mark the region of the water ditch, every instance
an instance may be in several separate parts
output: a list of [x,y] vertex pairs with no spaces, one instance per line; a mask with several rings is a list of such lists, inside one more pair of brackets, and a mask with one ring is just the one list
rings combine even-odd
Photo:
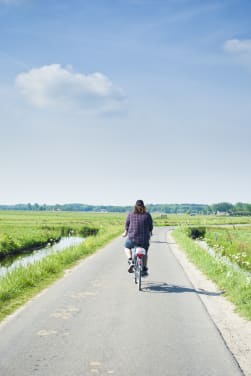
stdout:
[[54,253],[61,252],[67,248],[78,245],[84,242],[85,240],[84,238],[75,236],[69,237],[62,237],[58,242],[40,249],[31,251],[31,252],[16,256],[9,256],[4,259],[0,261],[0,277],[1,277],[21,266],[27,266],[41,260],[46,257]]
[[247,271],[242,269],[238,264],[233,262],[226,256],[222,256],[217,253],[213,248],[209,246],[205,240],[196,240],[195,242],[208,252],[211,256],[230,266],[231,266],[236,270],[244,273],[248,276],[251,276],[251,273]]

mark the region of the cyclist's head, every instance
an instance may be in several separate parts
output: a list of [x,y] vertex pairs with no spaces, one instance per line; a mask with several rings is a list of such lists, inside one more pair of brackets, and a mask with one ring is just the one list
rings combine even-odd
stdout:
[[144,206],[144,204],[143,200],[137,200],[136,203],[137,206]]
[[146,211],[146,206],[145,208],[143,200],[137,200],[134,208],[134,213],[145,213]]

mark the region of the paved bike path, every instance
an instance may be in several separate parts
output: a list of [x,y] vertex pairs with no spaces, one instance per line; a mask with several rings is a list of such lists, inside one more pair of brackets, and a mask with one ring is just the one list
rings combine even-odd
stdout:
[[138,292],[131,275],[127,273],[127,264],[123,249],[124,239],[118,238],[96,254],[86,259],[19,311],[10,319],[0,325],[0,376],[77,376],[100,375],[135,376],[236,376],[242,373],[204,307],[199,297],[200,292],[195,291],[172,252],[171,245],[166,242],[166,228],[155,228],[151,243],[149,259],[149,276],[143,280],[143,292]]

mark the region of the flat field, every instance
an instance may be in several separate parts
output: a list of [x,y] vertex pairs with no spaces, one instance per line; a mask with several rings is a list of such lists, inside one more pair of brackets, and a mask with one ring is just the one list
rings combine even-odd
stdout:
[[9,314],[58,278],[63,275],[64,270],[69,268],[81,259],[91,254],[106,244],[124,231],[125,214],[121,214],[69,212],[20,212],[16,211],[12,212],[2,211],[0,214],[0,246],[3,251],[7,248],[7,252],[2,252],[2,256],[8,253],[18,245],[21,254],[23,248],[32,247],[44,242],[49,242],[53,239],[69,233],[76,235],[88,236],[82,244],[68,248],[61,252],[51,254],[40,261],[26,266],[21,266],[4,276],[0,278],[0,321]]
[[121,231],[123,231],[123,225],[125,218],[125,214],[96,213],[76,212],[40,212],[18,211],[0,211],[0,256],[6,255],[15,251],[20,251],[44,245],[65,235],[72,234],[84,236],[93,235],[98,232],[107,231],[111,231],[116,227],[121,226]]
[[154,220],[155,224],[161,226],[179,226],[185,230],[188,227],[202,227],[206,228],[206,234],[205,239],[210,246],[221,256],[226,256],[234,263],[238,264],[243,270],[251,271],[251,216],[243,217],[239,216],[215,215],[196,215],[192,216],[188,215],[171,214],[161,215],[155,215]]
[[161,226],[191,226],[196,225],[205,226],[214,225],[237,224],[251,224],[251,216],[247,216],[243,217],[239,216],[213,215],[196,215],[192,216],[187,214],[154,214],[154,221],[156,225]]
[[[51,255],[39,262],[27,267],[21,267],[4,277],[0,277],[0,320],[3,318],[62,275],[63,271],[75,264],[78,260],[91,254],[123,232],[126,217],[126,213],[98,213],[76,212],[42,212],[0,211],[0,251],[3,256],[15,250],[21,251],[25,248],[33,248],[70,233],[76,235],[89,236],[83,244],[69,248],[62,252]],[[193,252],[197,265],[196,257],[200,260],[199,266],[203,262],[203,269],[206,273],[210,269],[209,276],[216,281],[220,278],[219,285],[231,292],[231,288],[225,282],[229,281],[237,290],[233,294],[229,292],[229,296],[234,296],[233,301],[240,301],[241,309],[247,317],[251,318],[250,297],[250,283],[246,276],[240,278],[235,272],[230,273],[227,267],[218,264],[203,250],[198,250],[198,246]],[[176,215],[162,216],[153,214],[155,226],[160,225],[178,226],[184,249],[189,245],[193,250],[195,243],[186,236],[182,229],[185,226],[211,226],[215,224],[251,223],[251,217],[232,217]],[[215,243],[216,237],[219,248],[222,244],[220,235],[230,243],[238,243],[239,247],[235,248],[233,256],[246,252],[250,256],[250,227],[236,228],[229,226],[227,235],[223,235],[225,229],[213,228],[208,232]]]
[[251,226],[240,227],[236,226],[232,226],[230,227],[222,228],[209,227],[207,228],[206,235],[205,239],[210,246],[214,248],[217,253],[223,256],[227,256],[231,261],[238,264],[241,268],[251,272]]

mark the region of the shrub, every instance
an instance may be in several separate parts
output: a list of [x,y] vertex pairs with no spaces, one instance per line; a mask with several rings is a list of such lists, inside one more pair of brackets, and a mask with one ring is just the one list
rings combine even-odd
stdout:
[[11,236],[7,234],[3,234],[0,240],[0,254],[4,255],[5,254],[9,253],[12,250],[18,246],[12,237],[13,236]]
[[204,238],[206,233],[206,227],[188,227],[186,231],[188,236],[193,239]]
[[83,227],[79,230],[79,233],[80,235],[85,237],[86,236],[93,236],[98,235],[96,234],[100,231],[99,230],[98,228],[94,228],[85,226]]

